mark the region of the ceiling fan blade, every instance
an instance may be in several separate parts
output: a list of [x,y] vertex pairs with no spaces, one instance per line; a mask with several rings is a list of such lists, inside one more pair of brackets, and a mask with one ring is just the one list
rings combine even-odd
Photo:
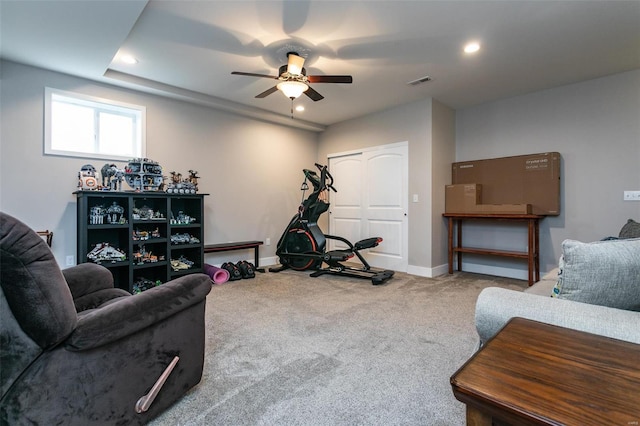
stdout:
[[274,79],[278,79],[277,75],[276,77],[269,75],[253,73],[249,73],[243,72],[234,71],[230,74],[237,75],[247,76],[258,77],[269,78]]
[[324,96],[323,96],[312,88],[311,87],[307,87],[309,88],[305,91],[303,93],[307,96],[314,101],[318,101],[324,99]]
[[263,98],[277,91],[277,86],[273,86],[273,87],[255,96],[255,98]]
[[317,75],[313,76],[307,76],[309,83],[352,83],[353,81],[352,76],[348,75]]
[[290,74],[295,75],[301,75],[305,59],[301,57],[294,53],[288,53],[288,63],[287,70]]

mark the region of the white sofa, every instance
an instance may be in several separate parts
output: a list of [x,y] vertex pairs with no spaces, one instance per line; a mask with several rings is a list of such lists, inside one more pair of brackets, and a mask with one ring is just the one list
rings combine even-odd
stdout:
[[512,317],[520,317],[640,344],[640,238],[587,243],[582,243],[570,240],[563,241],[563,252],[558,269],[549,273],[540,281],[523,292],[493,287],[484,289],[479,296],[476,305],[475,322],[481,345],[497,333]]

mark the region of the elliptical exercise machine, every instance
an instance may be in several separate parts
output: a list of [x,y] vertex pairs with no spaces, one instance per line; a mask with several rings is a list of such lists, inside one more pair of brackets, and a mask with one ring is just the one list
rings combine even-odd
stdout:
[[[297,213],[291,220],[278,242],[276,253],[280,260],[280,267],[270,268],[270,272],[279,272],[289,268],[300,271],[309,270],[316,270],[309,276],[316,277],[326,274],[342,275],[359,278],[370,279],[374,285],[382,284],[393,276],[394,271],[373,269],[359,251],[376,247],[383,239],[379,237],[366,238],[353,244],[345,238],[323,234],[317,223],[320,216],[329,209],[326,194],[329,189],[337,192],[333,185],[333,178],[325,166],[315,163],[320,174],[308,169],[304,169],[305,180],[302,185],[302,201]],[[345,249],[326,251],[327,239],[339,241],[346,245]],[[362,263],[362,267],[353,267],[341,263],[355,257]],[[313,191],[305,201],[303,196],[309,188],[307,181],[312,183]],[[328,267],[322,268],[323,263],[327,263]]]

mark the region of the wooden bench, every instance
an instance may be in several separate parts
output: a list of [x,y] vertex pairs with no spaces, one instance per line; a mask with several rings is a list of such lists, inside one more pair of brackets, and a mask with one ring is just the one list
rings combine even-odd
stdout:
[[259,265],[259,246],[263,245],[263,241],[244,241],[238,242],[223,243],[204,245],[204,253],[212,253],[238,250],[249,249],[254,248],[254,256],[255,260],[254,265],[257,269]]

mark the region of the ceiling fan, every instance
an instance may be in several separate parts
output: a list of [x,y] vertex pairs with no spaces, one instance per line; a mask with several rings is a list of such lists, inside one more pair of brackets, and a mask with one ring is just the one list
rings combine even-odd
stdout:
[[309,83],[352,83],[352,76],[348,75],[325,75],[307,76],[305,68],[303,67],[305,59],[295,52],[287,52],[288,63],[280,67],[278,76],[274,76],[262,74],[233,71],[232,74],[239,75],[268,78],[281,81],[277,85],[255,96],[257,98],[264,98],[280,89],[288,98],[293,99],[297,98],[303,93],[314,101],[318,101],[324,98],[321,94],[309,86]]

